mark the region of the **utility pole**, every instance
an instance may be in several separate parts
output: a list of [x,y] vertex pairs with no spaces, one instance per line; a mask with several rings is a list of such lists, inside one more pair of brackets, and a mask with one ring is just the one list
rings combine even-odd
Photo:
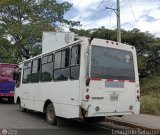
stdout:
[[119,0],[117,0],[117,41],[120,42],[121,42],[121,34],[120,21],[120,4]]
[[120,2],[121,1],[117,0],[117,8],[115,9],[107,7],[106,8],[106,9],[110,9],[114,11],[117,17],[117,41],[120,42],[121,42],[121,34],[120,21]]

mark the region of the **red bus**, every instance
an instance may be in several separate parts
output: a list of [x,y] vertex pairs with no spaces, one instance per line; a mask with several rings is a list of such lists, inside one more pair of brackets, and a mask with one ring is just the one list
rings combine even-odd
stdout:
[[8,100],[9,102],[13,102],[14,100],[14,96],[15,84],[15,80],[13,80],[13,74],[14,70],[19,66],[16,64],[0,63],[0,100],[2,100],[4,98],[8,98]]

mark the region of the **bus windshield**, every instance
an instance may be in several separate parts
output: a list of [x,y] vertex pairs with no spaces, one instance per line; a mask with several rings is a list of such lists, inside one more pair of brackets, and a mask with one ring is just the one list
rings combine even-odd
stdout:
[[135,75],[134,68],[133,57],[132,52],[123,50],[116,49],[112,48],[104,47],[94,45],[92,46],[91,57],[92,55],[91,62],[91,77],[94,78],[110,79],[119,80],[135,80]]
[[1,69],[1,76],[4,77],[12,78],[13,77],[13,73],[14,69],[13,67],[7,67],[3,66]]

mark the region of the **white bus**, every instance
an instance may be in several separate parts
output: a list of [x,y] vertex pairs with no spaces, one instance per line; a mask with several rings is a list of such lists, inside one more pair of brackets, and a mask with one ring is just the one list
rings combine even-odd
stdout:
[[55,124],[57,116],[70,119],[75,118],[84,118],[82,119],[92,118],[96,119],[100,118],[104,118],[107,116],[121,116],[134,114],[138,114],[140,109],[140,93],[136,52],[135,47],[117,42],[93,38],[82,38],[66,46],[32,58],[24,61],[19,64],[19,74],[16,81],[18,83],[15,92],[15,103],[18,103],[21,111],[29,110],[33,110],[45,113],[48,123]]

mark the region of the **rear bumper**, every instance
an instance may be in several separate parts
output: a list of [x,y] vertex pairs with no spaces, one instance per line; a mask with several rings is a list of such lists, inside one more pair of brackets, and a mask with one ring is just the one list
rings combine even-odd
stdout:
[[0,93],[0,97],[14,97],[14,93]]
[[94,115],[90,116],[86,116],[89,117],[95,117],[106,116],[104,117],[111,116],[120,116],[129,115],[133,115],[134,113],[130,111],[131,112],[104,112],[94,113]]
[[[136,114],[140,111],[137,112],[138,109],[139,111],[139,105],[133,105],[132,104],[133,108],[131,111],[129,108],[131,106],[127,105],[114,105],[116,104],[109,105],[111,104],[105,105],[101,105],[90,103],[88,102],[89,103],[84,102],[86,103],[83,103],[82,107],[85,111],[85,117],[92,117],[107,116],[118,116],[129,115]],[[96,109],[99,108],[99,110]]]

